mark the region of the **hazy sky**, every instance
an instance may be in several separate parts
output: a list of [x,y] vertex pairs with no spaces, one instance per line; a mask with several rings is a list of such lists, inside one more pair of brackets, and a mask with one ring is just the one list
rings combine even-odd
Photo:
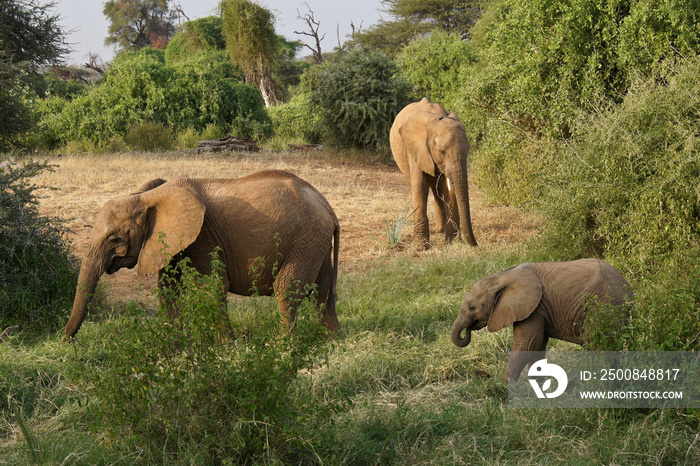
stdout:
[[[304,21],[298,19],[297,9],[302,16],[308,12],[305,3],[309,5],[316,19],[321,24],[319,32],[327,35],[321,43],[323,51],[330,51],[338,45],[337,28],[339,28],[341,42],[345,41],[347,36],[351,31],[351,21],[358,27],[361,23],[364,29],[378,22],[382,13],[380,0],[287,0],[257,0],[257,3],[272,11],[276,18],[275,26],[277,33],[290,40],[309,39],[295,34],[294,30],[306,30]],[[87,61],[88,52],[98,53],[104,61],[111,61],[115,52],[113,48],[104,45],[108,24],[102,12],[104,2],[91,0],[58,0],[56,11],[61,17],[61,23],[65,31],[69,33],[66,39],[74,50],[67,59],[70,64],[81,64]],[[217,14],[219,0],[170,0],[171,7],[179,3],[185,13],[191,20]]]

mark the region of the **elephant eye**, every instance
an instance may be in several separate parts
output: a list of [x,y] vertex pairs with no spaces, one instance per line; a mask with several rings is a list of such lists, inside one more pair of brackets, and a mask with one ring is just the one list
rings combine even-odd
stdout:
[[108,238],[108,242],[113,244],[117,244],[121,242],[121,238],[117,236],[111,236]]

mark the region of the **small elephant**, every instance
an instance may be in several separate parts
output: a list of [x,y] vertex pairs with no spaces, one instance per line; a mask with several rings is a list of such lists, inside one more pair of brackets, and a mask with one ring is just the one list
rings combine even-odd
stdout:
[[490,332],[495,332],[509,325],[513,324],[513,340],[512,351],[529,353],[510,353],[506,377],[510,380],[517,380],[524,367],[542,358],[550,337],[582,345],[582,334],[586,313],[586,298],[595,296],[602,301],[614,305],[621,305],[631,300],[632,294],[630,285],[617,269],[603,261],[592,258],[568,262],[525,263],[500,273],[485,278],[477,282],[466,296],[451,332],[451,339],[456,346],[465,347],[470,343],[472,330],[477,330],[487,327]]
[[401,110],[395,119],[390,132],[390,143],[392,152],[399,169],[407,179],[412,196],[412,205],[414,209],[414,247],[419,250],[430,248],[430,231],[427,213],[427,202],[429,190],[433,193],[438,231],[445,233],[445,242],[450,242],[459,235],[470,245],[477,246],[472,228],[469,201],[467,166],[467,158],[470,147],[465,128],[454,112],[448,112],[440,105],[424,98],[419,102],[411,103]]
[[[333,331],[340,328],[335,309],[336,284],[338,275],[339,223],[333,209],[321,193],[308,183],[291,173],[277,170],[267,170],[237,179],[206,179],[180,178],[170,181],[155,179],[141,185],[133,194],[106,202],[100,211],[91,235],[89,249],[81,266],[73,308],[63,335],[63,340],[71,340],[80,328],[100,276],[104,273],[111,274],[122,268],[135,268],[140,276],[156,273],[163,274],[167,255],[175,260],[190,257],[192,267],[202,274],[211,273],[211,253],[220,248],[220,259],[226,266],[223,278],[224,291],[242,295],[275,295],[284,321],[288,324],[295,319],[295,303],[309,291],[307,285],[316,284],[324,326]],[[232,332],[224,307],[222,307],[223,326]]]

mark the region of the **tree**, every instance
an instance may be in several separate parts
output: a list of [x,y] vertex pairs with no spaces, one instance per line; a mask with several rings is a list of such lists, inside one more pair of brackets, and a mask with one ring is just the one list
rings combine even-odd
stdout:
[[176,11],[170,11],[168,7],[169,0],[110,0],[104,3],[103,13],[109,21],[108,35],[105,41],[105,45],[116,45],[123,50],[137,50],[149,46],[160,49],[164,49],[175,32],[174,22],[177,16]]
[[312,53],[316,64],[322,64],[325,60],[321,47],[321,42],[325,37],[325,33],[321,36],[319,36],[320,21],[316,20],[313,12],[307,3],[305,3],[309,12],[302,16],[298,9],[297,12],[297,18],[303,20],[306,24],[309,30],[310,31],[294,31],[296,34],[308,36],[314,41],[313,45],[308,44],[304,41],[300,41],[301,45],[309,49]]
[[464,39],[469,37],[471,29],[483,13],[484,0],[436,0],[428,2],[424,0],[381,0],[387,12],[393,19],[381,21],[376,25],[354,35],[353,43],[379,50],[391,56],[395,55],[414,38],[422,36],[435,29],[458,34]]
[[272,76],[280,60],[279,45],[279,38],[275,32],[274,25],[274,17],[270,11],[248,0],[223,0],[220,5],[224,31],[226,37],[227,49],[232,61],[244,70],[246,82],[255,85],[260,91],[267,107],[278,103]]
[[226,48],[226,43],[223,31],[223,24],[221,18],[216,15],[185,22],[177,33],[172,37],[165,50],[166,61],[170,64],[175,62],[189,59],[195,54],[204,51],[224,51]]
[[46,65],[60,63],[61,57],[69,51],[64,40],[65,35],[59,25],[59,16],[51,13],[56,3],[41,5],[33,0],[24,1],[0,0],[0,123],[0,150],[5,150],[14,143],[19,135],[29,130],[32,124],[25,97],[34,91],[33,87],[39,71]]

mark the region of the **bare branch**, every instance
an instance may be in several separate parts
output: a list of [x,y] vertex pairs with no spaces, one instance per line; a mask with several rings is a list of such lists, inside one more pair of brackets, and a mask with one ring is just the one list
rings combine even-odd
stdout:
[[[101,75],[105,72],[104,64],[97,53],[90,52],[88,55],[89,60],[88,63],[85,63],[84,66],[95,71]],[[101,64],[98,62],[102,62]]]
[[187,21],[190,21],[190,19],[185,13],[182,7],[181,3],[179,3],[173,7],[172,10],[173,11],[177,14],[179,24],[182,24],[182,20],[183,16]]
[[316,20],[313,12],[307,3],[304,3],[309,11],[310,12],[302,16],[297,8],[297,18],[303,20],[311,32],[303,31],[294,31],[295,34],[303,35],[311,37],[315,42],[315,46],[312,46],[303,41],[299,41],[303,46],[307,47],[311,51],[316,62],[319,64],[323,62],[324,58],[321,47],[321,42],[325,37],[325,33],[319,38],[319,33],[320,21]]
[[363,21],[361,21],[360,25],[356,28],[355,24],[351,21],[350,25],[351,25],[352,32],[351,34],[351,38],[355,38],[354,37],[356,33],[360,33],[362,30],[363,25]]
[[19,325],[16,325],[8,327],[1,333],[0,334],[0,342],[4,342],[7,337],[12,330],[19,328]]

